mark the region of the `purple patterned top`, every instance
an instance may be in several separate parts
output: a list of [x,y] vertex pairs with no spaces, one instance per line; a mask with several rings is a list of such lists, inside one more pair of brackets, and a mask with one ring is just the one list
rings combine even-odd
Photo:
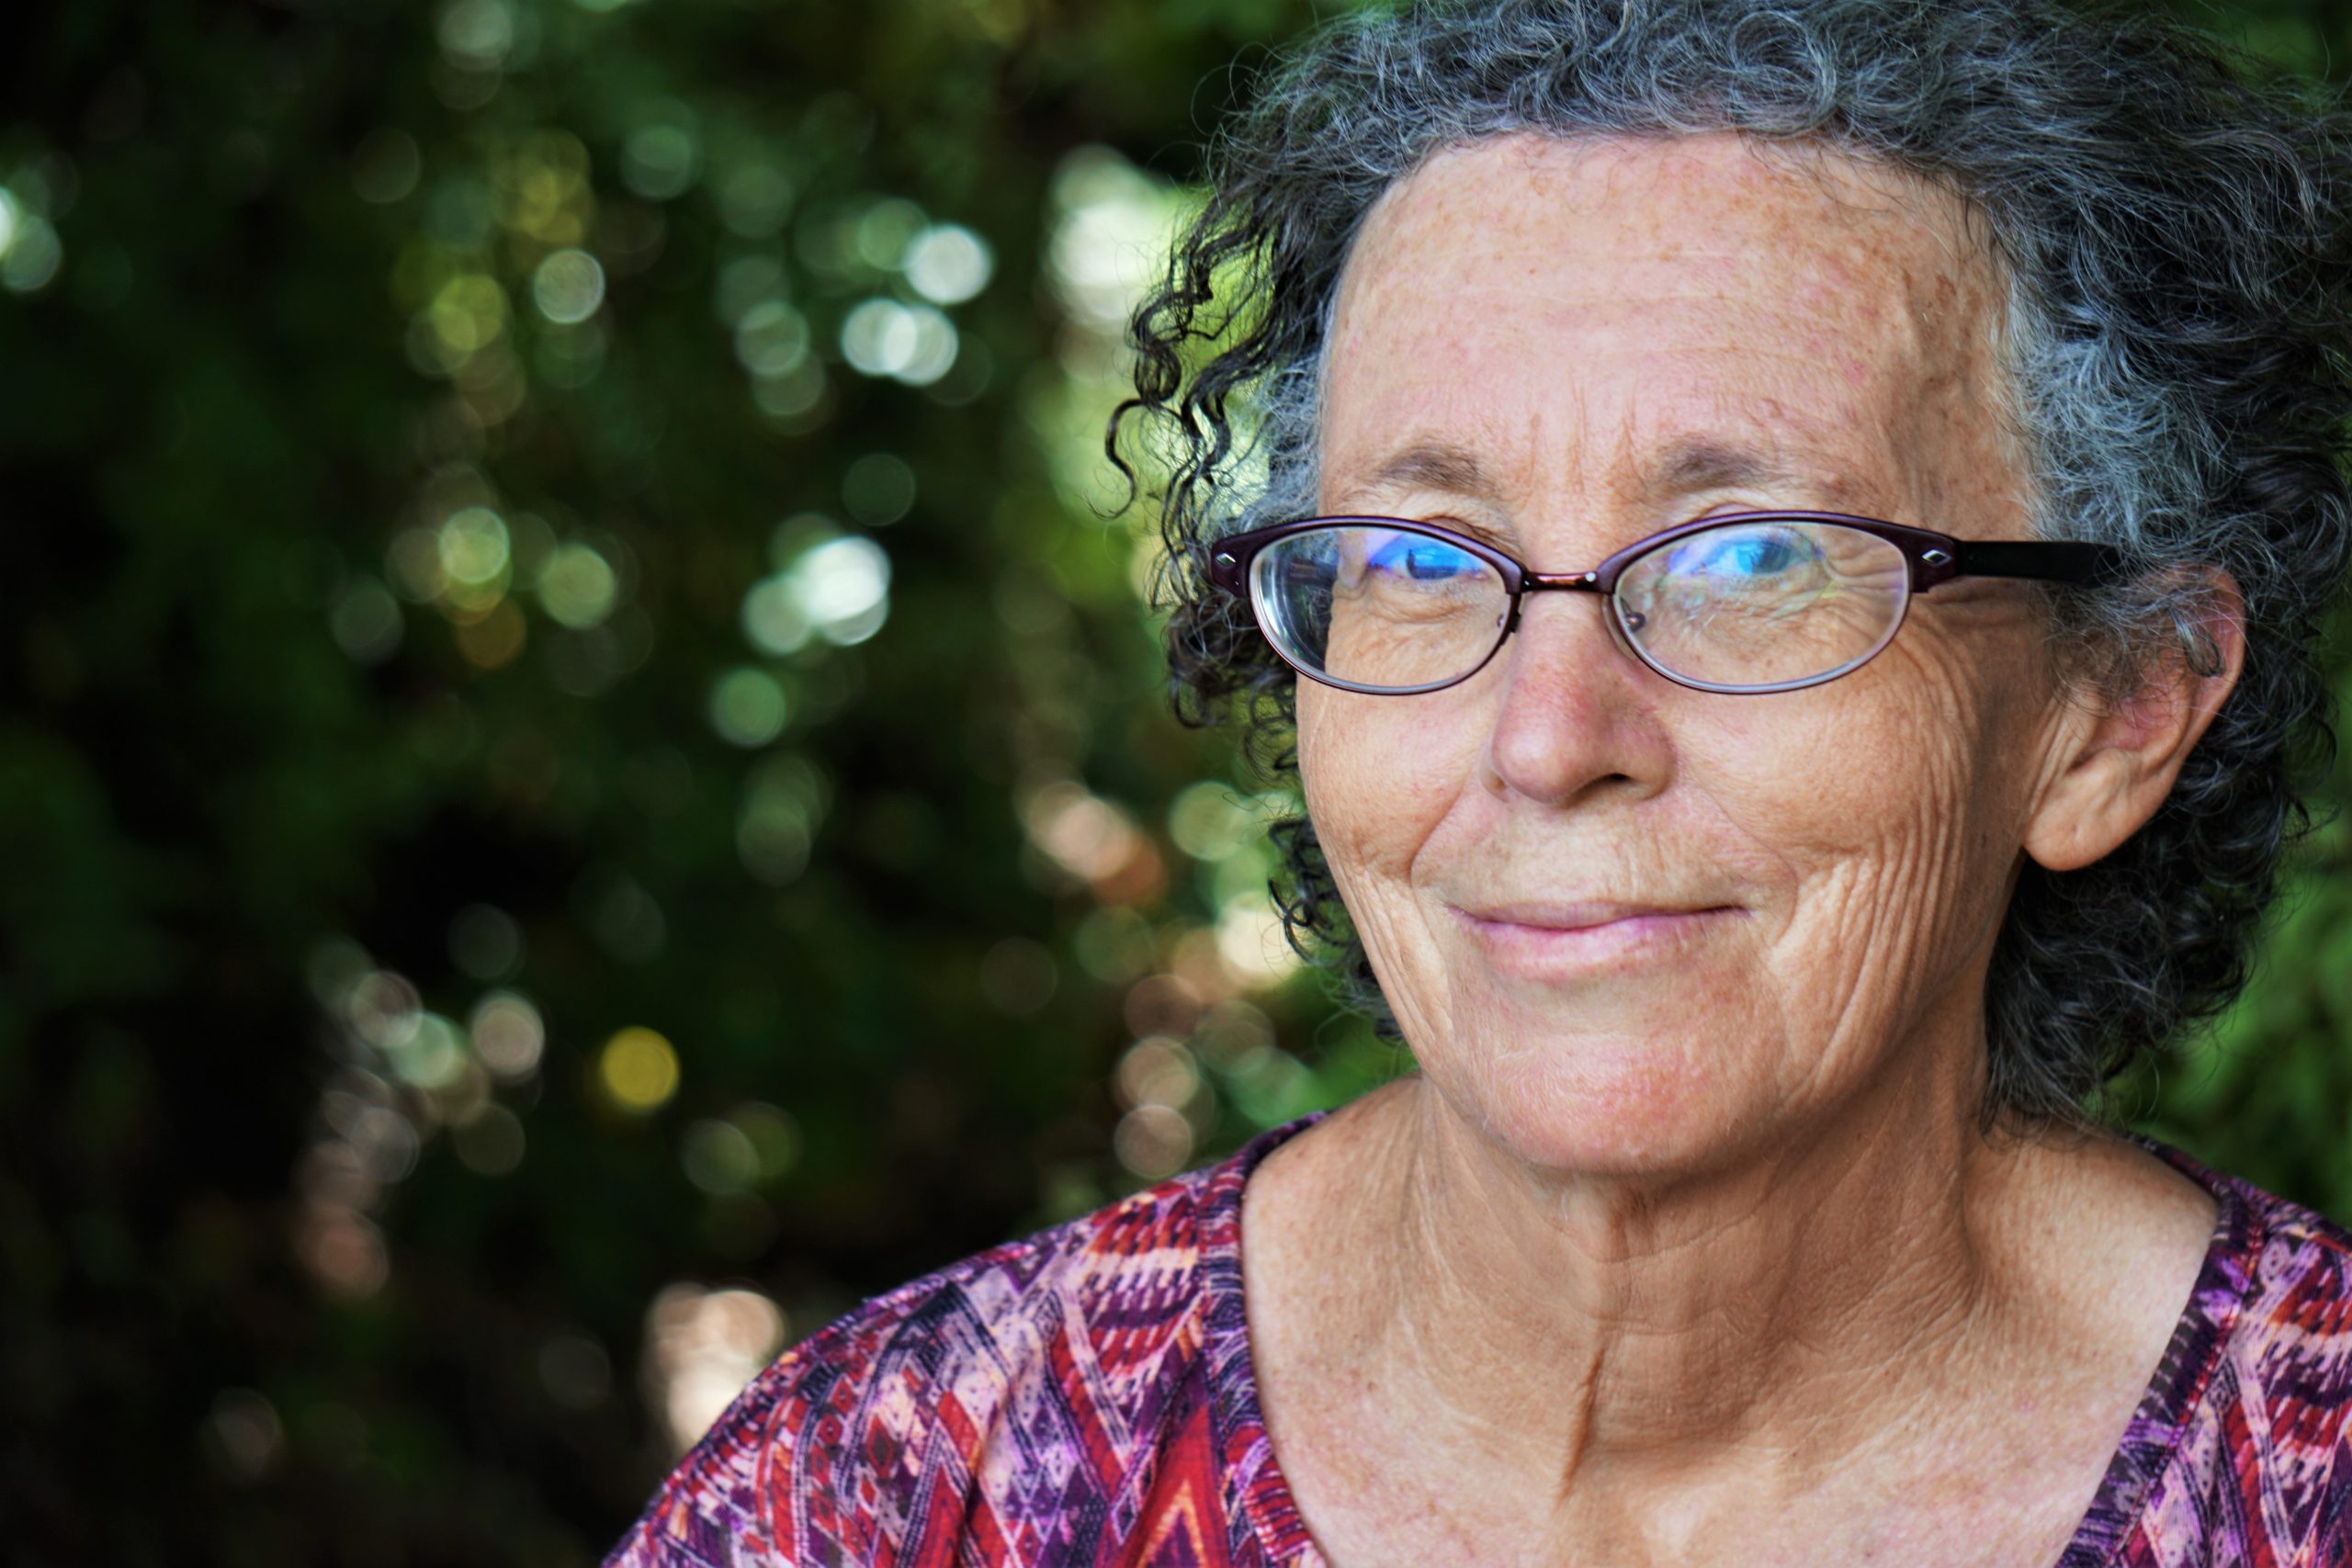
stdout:
[[[1265,1154],[1319,1118],[1309,1116],[1266,1133],[1223,1163],[1169,1180],[1080,1219],[973,1257],[876,1299],[786,1352],[759,1377],[664,1483],[606,1568],[728,1568],[847,1564],[942,1568],[1074,1568],[1077,1564],[1198,1568],[1322,1568],[1261,1422],[1241,1292],[1239,1227],[1244,1182]],[[2059,1568],[2342,1568],[2352,1551],[2352,1235],[2305,1210],[2154,1144],[2154,1152],[2212,1192],[2221,1210],[2206,1259],[2162,1361]]]

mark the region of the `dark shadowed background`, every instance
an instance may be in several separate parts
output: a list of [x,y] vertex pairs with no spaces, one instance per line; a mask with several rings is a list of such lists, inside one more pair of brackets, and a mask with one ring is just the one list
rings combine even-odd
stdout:
[[[1147,529],[1120,518],[1098,436],[1121,379],[1120,324],[1250,64],[1316,15],[1296,0],[313,0],[204,5],[76,0],[18,21],[0,120],[0,1554],[12,1563],[587,1563],[613,1540],[678,1450],[769,1355],[870,1292],[1200,1160],[1403,1067],[1281,947],[1260,829],[1284,789],[1168,717],[1145,590]],[[2339,819],[2317,834],[2256,987],[2211,1039],[2128,1091],[2142,1127],[2340,1217],[2352,1215],[2352,840]],[[2252,0],[2190,12],[2290,70],[2343,75],[2352,47],[2346,0]]]

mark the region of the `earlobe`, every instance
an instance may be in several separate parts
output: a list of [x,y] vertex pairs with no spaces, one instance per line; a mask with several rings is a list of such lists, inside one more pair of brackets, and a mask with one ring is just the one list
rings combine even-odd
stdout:
[[2022,847],[2036,863],[2052,871],[2079,870],[2116,850],[2154,816],[2168,796],[2186,760],[2212,722],[2237,682],[2245,654],[2244,597],[2233,579],[2217,569],[2205,569],[2169,594],[2177,634],[2171,646],[2144,660],[2129,689],[2114,694],[2083,694],[2075,700],[2090,707],[2089,722],[2077,728],[2029,822]]

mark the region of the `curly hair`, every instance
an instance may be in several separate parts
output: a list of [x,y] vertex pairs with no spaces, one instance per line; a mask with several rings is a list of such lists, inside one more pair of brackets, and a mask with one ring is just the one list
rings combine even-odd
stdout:
[[[2217,42],[2169,21],[2092,17],[2047,0],[1457,0],[1339,19],[1258,73],[1254,99],[1211,147],[1209,193],[1131,321],[1136,393],[1111,417],[1109,451],[1132,484],[1137,437],[1164,463],[1161,577],[1172,697],[1188,724],[1238,718],[1248,753],[1275,770],[1295,767],[1295,682],[1240,604],[1209,584],[1205,558],[1217,536],[1314,508],[1321,357],[1351,242],[1377,197],[1438,151],[1507,133],[1625,138],[1720,131],[1824,148],[1940,183],[1983,218],[2006,279],[2007,415],[2023,435],[2038,535],[2115,545],[2135,569],[2125,584],[2052,604],[2053,631],[2105,684],[2160,658],[2210,659],[2191,584],[2217,566],[2241,585],[2246,619],[2244,674],[2155,816],[2118,852],[2072,873],[2024,866],[1987,976],[1987,1122],[2081,1122],[2117,1074],[2227,1004],[2243,986],[2286,851],[2309,825],[2302,796],[2335,755],[2316,626],[2345,569],[2352,501],[2343,460],[2352,387],[2352,124],[2313,88],[2269,79]],[[1396,1027],[1306,818],[1276,827],[1284,868],[1274,887],[1294,945],[1331,968],[1391,1037]]]

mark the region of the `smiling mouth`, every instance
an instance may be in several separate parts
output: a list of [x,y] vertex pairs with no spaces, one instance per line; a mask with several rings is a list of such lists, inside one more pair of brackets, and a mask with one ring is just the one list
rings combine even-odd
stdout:
[[1510,904],[1478,908],[1447,907],[1478,942],[1498,968],[1549,974],[1670,953],[1745,913],[1738,905],[1665,906],[1602,901],[1557,904]]

